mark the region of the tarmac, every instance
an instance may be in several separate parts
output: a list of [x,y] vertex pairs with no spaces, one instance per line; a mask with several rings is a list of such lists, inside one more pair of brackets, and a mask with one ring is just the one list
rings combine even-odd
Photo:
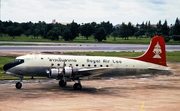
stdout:
[[67,87],[63,88],[59,87],[57,80],[39,80],[37,79],[24,81],[22,89],[18,90],[15,87],[16,81],[0,81],[0,111],[62,111],[60,110],[69,111],[178,111],[180,108],[180,73],[179,66],[180,68],[180,63],[168,63],[168,65],[171,69],[171,73],[169,76],[168,74],[160,75],[158,74],[154,76],[146,78],[146,77],[141,78],[137,77],[125,77],[113,79],[105,80],[90,80],[81,82],[83,87],[82,90],[73,90],[73,82],[68,83]]

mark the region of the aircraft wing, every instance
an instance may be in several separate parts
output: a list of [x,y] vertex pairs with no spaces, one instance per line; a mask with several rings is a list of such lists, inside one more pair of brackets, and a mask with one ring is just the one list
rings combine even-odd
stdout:
[[81,77],[86,76],[96,76],[102,74],[104,72],[106,72],[112,69],[111,67],[101,67],[99,68],[87,68],[79,69],[78,72],[80,73]]

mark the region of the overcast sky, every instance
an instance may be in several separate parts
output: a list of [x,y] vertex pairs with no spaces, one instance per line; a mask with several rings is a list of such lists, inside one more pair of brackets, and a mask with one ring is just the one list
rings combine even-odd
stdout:
[[8,21],[10,20],[14,22],[27,22],[31,21],[33,22],[44,21],[47,23],[51,23],[54,18],[58,22],[69,22],[67,23],[74,21],[80,24],[83,23],[95,22],[99,23],[103,21],[107,22],[108,21],[109,21],[115,25],[116,24],[120,24],[123,22],[127,23],[130,22],[134,24],[140,23],[148,21],[151,21],[151,24],[155,24],[160,20],[161,20],[163,24],[166,19],[169,25],[170,24],[174,24],[177,17],[180,18],[180,0],[1,0],[1,20],[4,21]]

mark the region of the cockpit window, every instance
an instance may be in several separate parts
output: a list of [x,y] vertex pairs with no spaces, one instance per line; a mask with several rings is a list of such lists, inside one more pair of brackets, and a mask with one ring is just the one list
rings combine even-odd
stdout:
[[11,68],[24,63],[24,60],[22,59],[15,59],[14,62],[11,62],[4,65],[3,68],[5,71]]
[[22,59],[15,59],[15,62],[22,63],[24,63],[24,60]]

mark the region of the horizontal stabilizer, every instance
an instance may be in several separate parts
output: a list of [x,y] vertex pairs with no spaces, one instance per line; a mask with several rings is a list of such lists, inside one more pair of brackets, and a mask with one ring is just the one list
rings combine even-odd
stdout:
[[171,69],[167,67],[166,68],[162,67],[164,68],[158,67],[150,67],[147,69],[152,70],[157,70],[162,71],[167,70],[167,71]]

